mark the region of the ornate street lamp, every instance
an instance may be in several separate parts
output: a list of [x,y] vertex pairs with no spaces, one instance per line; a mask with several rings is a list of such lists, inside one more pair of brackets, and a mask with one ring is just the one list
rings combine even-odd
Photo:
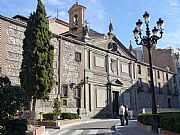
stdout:
[[[146,35],[142,36],[142,28],[143,24],[141,20],[140,19],[136,22],[136,26],[134,30],[133,30],[135,41],[137,45],[141,45],[146,47],[148,51],[149,62],[150,74],[150,85],[152,100],[152,132],[157,133],[158,133],[158,120],[156,104],[155,93],[153,77],[153,72],[151,56],[151,48],[152,46],[157,44],[157,42],[161,37],[162,39],[163,31],[163,26],[164,22],[160,17],[159,20],[157,22],[157,29],[155,26],[152,30],[152,36],[149,27],[149,23],[150,17],[148,13],[146,11],[145,14],[143,16],[145,22],[146,28]],[[158,31],[160,34],[160,36],[158,36]]]

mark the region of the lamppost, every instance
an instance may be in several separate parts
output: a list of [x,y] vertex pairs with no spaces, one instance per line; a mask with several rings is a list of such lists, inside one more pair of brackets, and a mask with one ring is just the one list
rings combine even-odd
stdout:
[[[137,45],[141,45],[146,47],[148,51],[149,62],[150,74],[150,85],[152,101],[152,132],[157,133],[158,133],[158,120],[156,104],[155,93],[153,77],[153,72],[151,56],[151,48],[152,46],[157,44],[157,42],[161,37],[162,39],[163,31],[163,25],[164,21],[160,18],[159,19],[157,22],[157,29],[155,26],[152,30],[152,36],[149,27],[149,22],[150,18],[148,13],[146,11],[143,16],[144,20],[145,20],[146,28],[146,35],[142,36],[142,24],[143,24],[141,20],[140,19],[136,22],[136,26],[133,32],[134,34],[135,41]],[[160,36],[158,36],[158,35],[158,30],[160,34]]]

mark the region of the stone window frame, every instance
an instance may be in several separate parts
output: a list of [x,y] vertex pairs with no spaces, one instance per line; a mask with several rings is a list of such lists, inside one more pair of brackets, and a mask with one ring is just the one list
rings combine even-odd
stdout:
[[81,53],[76,51],[75,54],[75,61],[77,62],[81,62]]

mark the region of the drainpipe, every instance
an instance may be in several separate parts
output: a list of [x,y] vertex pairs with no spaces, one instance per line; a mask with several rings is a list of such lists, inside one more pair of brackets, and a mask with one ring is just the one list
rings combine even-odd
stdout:
[[61,64],[60,65],[61,61],[60,58],[61,60],[61,45],[62,37],[60,36],[61,37],[56,39],[59,41],[59,48],[58,61],[58,93],[56,94],[60,95],[61,91],[61,87],[60,82],[61,84],[61,79],[60,74],[61,76],[61,70],[60,72],[61,68],[60,66]]

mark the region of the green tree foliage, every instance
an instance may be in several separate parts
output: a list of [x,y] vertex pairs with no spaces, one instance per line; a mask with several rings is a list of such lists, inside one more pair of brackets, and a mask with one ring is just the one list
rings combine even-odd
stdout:
[[5,77],[0,77],[0,87],[1,85],[0,94],[0,117],[1,121],[3,119],[13,119],[17,111],[17,110],[21,110],[22,106],[23,108],[25,104],[26,105],[27,101],[26,103],[26,98],[24,90],[19,86],[12,86],[10,81],[9,78]]
[[31,99],[32,103],[32,110],[35,111],[36,98],[37,99],[48,99],[48,93],[51,92],[54,83],[53,74],[54,76],[53,65],[54,51],[54,47],[50,44],[51,34],[49,31],[48,19],[46,17],[46,12],[41,0],[38,0],[38,2],[36,12],[33,12],[30,16],[27,22],[27,27],[25,33],[24,31],[25,37],[23,41],[23,58],[21,68],[20,77],[20,81],[22,86],[26,91]]
[[53,108],[54,108],[53,112],[55,113],[57,117],[60,115],[61,111],[61,105],[60,107],[61,104],[58,97],[54,99],[54,104]]

